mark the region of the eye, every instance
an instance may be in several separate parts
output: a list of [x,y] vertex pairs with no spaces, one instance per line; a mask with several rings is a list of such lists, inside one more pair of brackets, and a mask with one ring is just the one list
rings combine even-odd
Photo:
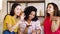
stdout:
[[50,8],[51,8],[51,6],[47,7]]
[[33,16],[35,16],[35,14],[30,14]]
[[35,15],[36,14],[32,15],[35,16]]

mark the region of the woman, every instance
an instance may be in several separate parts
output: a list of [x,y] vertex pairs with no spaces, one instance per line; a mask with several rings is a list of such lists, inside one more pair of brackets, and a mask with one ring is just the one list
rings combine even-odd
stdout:
[[6,16],[4,20],[3,27],[3,34],[17,34],[18,26],[20,23],[19,17],[21,12],[21,5],[17,3],[14,3],[12,6],[10,13],[11,14],[6,15]]
[[28,6],[30,7],[26,7],[24,11],[25,15],[25,17],[21,24],[20,25],[20,29],[19,27],[20,31],[19,29],[20,32],[18,33],[25,34],[40,34],[41,33],[41,29],[40,22],[37,17],[36,15],[37,9],[33,6]]
[[60,24],[59,11],[58,6],[54,3],[48,3],[47,7],[46,16],[46,17],[44,21],[44,30],[45,34],[60,34]]

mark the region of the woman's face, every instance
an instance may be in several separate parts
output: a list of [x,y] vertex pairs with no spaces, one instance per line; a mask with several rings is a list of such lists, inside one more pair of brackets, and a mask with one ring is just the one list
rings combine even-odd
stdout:
[[21,12],[21,6],[18,5],[18,7],[17,5],[14,11],[15,15],[18,15],[19,16]]
[[35,11],[32,11],[29,16],[29,20],[32,20],[35,16]]
[[47,9],[47,13],[49,13],[49,14],[53,13],[54,9],[54,8],[52,4],[49,4]]

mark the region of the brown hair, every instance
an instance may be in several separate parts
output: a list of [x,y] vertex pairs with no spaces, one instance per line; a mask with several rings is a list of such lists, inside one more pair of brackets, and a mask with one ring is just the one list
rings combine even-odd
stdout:
[[[54,11],[53,16],[59,16],[59,10],[58,6],[54,3],[48,3],[47,7],[47,9],[50,4],[54,6],[53,7]],[[46,13],[48,17],[49,15],[50,17],[50,14]]]

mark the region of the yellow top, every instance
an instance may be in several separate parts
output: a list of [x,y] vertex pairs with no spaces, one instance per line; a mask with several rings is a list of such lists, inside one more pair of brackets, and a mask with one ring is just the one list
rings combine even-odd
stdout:
[[[15,21],[17,20],[12,17],[13,16],[7,15],[4,21],[3,26],[3,31],[8,30],[6,23],[7,24],[11,24],[13,27],[15,25],[17,21]],[[17,32],[18,28],[17,26],[16,29],[15,28],[14,32]]]

